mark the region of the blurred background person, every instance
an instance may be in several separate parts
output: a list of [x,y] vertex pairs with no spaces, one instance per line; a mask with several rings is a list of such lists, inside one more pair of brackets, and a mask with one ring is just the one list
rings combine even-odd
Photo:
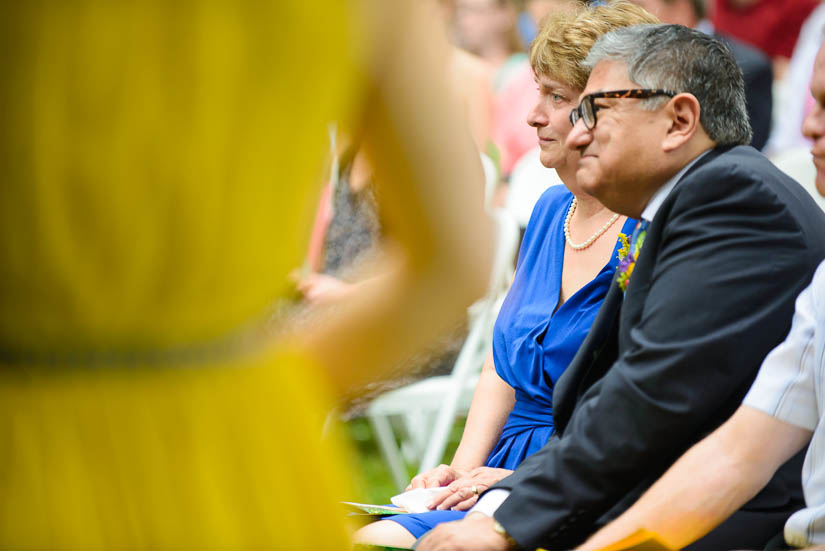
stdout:
[[493,85],[497,91],[507,80],[511,71],[526,60],[525,45],[521,40],[516,25],[519,11],[517,5],[511,0],[454,0],[454,27],[455,37],[459,46],[487,61],[495,71]]
[[519,36],[517,25],[519,10],[514,0],[455,0],[454,7],[453,30],[456,43],[462,48],[486,61],[492,69],[493,115],[492,138],[500,153],[500,168],[504,179],[508,176],[518,158],[535,144],[535,136],[523,122],[531,105],[533,92],[532,77],[524,45]]
[[451,42],[449,53],[448,69],[450,86],[467,115],[471,133],[479,151],[490,154],[493,110],[492,93],[492,83],[494,68],[490,61],[456,44],[454,26],[456,6],[454,0],[427,0],[426,4],[433,12],[433,18],[440,30]]
[[783,78],[803,22],[816,7],[820,0],[712,0],[711,18],[714,26],[720,32],[738,38],[763,52],[773,61],[774,73],[778,79]]
[[[382,271],[382,236],[379,207],[376,195],[376,185],[368,159],[358,144],[350,144],[342,148],[336,146],[337,138],[332,138],[333,157],[329,181],[323,189],[304,266],[293,273],[297,289],[303,300],[286,310],[293,324],[311,324],[318,320],[317,306],[334,306],[348,300],[365,286],[375,285],[378,279],[388,277],[387,273]],[[343,420],[357,416],[377,394],[428,376],[448,373],[453,366],[466,336],[466,319],[456,322],[425,347],[387,371],[386,378],[379,381],[370,381],[365,388],[352,388],[336,406]]]
[[324,188],[314,226],[304,273],[298,274],[297,289],[309,303],[333,304],[346,299],[371,274],[363,274],[364,264],[378,255],[378,246],[380,239],[380,224],[372,178],[372,171],[366,158],[357,145],[349,145],[333,164],[329,184]]
[[551,13],[561,10],[569,10],[584,4],[584,0],[524,0],[523,7],[518,19],[518,27],[520,36],[523,43],[529,45],[537,35],[540,26],[543,19]]
[[[3,132],[0,155],[7,173],[0,202],[0,365],[0,473],[0,548],[201,548],[346,549],[349,533],[334,503],[349,493],[347,453],[338,442],[320,442],[320,426],[332,396],[373,378],[463,315],[467,304],[484,292],[489,256],[489,225],[482,213],[481,164],[447,91],[444,45],[414,1],[329,1],[322,9],[299,2],[165,3],[106,4],[81,1],[8,3],[0,7]],[[269,316],[290,294],[289,272],[302,262],[319,193],[330,121],[338,121],[353,135],[361,136],[381,190],[385,277],[360,289],[311,328],[271,335]],[[320,516],[326,519],[324,531],[314,530]]]

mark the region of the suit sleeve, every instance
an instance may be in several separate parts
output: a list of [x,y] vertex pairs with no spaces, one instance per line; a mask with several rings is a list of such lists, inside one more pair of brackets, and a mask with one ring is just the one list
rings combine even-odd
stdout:
[[[570,549],[591,534],[596,520],[641,483],[649,484],[693,443],[733,413],[754,378],[762,359],[788,333],[795,297],[809,281],[815,262],[795,219],[766,185],[755,183],[731,168],[727,174],[715,172],[713,182],[698,175],[679,184],[652,224],[625,298],[624,310],[640,304],[624,338],[620,356],[606,374],[581,397],[561,438],[554,438],[499,485],[512,492],[494,516],[523,548]],[[623,312],[622,323],[629,323]]]

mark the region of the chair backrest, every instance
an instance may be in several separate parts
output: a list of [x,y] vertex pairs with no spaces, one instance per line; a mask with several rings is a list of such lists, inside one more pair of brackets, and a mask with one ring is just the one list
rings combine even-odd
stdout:
[[515,166],[510,176],[506,206],[522,229],[526,227],[535,204],[546,189],[551,186],[563,184],[555,170],[542,166],[540,159],[540,149],[537,147],[524,154]]
[[494,209],[492,213],[496,230],[496,239],[494,260],[491,269],[491,276],[487,296],[497,296],[508,289],[513,276],[515,260],[520,242],[520,230],[517,222],[510,212],[504,209]]
[[500,176],[499,171],[494,162],[487,154],[481,152],[480,156],[485,178],[485,207],[490,208],[493,202],[499,182]]
[[825,199],[818,192],[815,186],[816,172],[810,148],[806,146],[790,149],[771,157],[771,161],[781,170],[801,184],[812,196],[820,207],[825,211]]

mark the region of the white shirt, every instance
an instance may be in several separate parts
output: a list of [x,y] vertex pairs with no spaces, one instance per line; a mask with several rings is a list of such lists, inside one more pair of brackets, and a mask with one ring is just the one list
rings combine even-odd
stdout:
[[[681,169],[651,196],[651,198],[642,213],[642,219],[650,222],[658,211],[660,207],[679,181],[690,168],[700,159],[707,154],[710,150],[700,154]],[[479,512],[489,516],[493,516],[493,514],[510,494],[509,490],[497,488],[485,493],[476,504],[469,512]]]
[[784,534],[786,542],[796,548],[825,543],[825,420],[825,359],[822,352],[825,347],[825,261],[818,267],[811,284],[797,298],[791,330],[786,339],[767,356],[762,365],[755,381],[742,403],[786,422],[814,432],[806,455],[802,473],[802,481],[806,507],[792,515],[785,524]]
[[711,150],[707,150],[699,155],[688,163],[681,169],[653,194],[641,215],[642,219],[651,222],[661,206],[680,180],[688,170]]

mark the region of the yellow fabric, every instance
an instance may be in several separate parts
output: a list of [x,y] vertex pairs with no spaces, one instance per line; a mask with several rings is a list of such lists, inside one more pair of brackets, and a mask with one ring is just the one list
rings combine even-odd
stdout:
[[324,386],[310,376],[313,367],[295,357],[275,355],[218,365],[170,369],[108,366],[97,371],[40,369],[3,373],[0,389],[0,493],[0,549],[347,549],[347,533],[336,501],[349,496],[345,487],[346,457],[333,443],[319,440],[325,403]]
[[[344,528],[333,502],[348,494],[340,488],[344,450],[319,442],[319,422],[328,404],[319,372],[306,361],[277,350],[245,350],[245,358],[210,360],[207,355],[194,365],[168,365],[163,351],[170,347],[198,350],[256,324],[289,289],[287,273],[301,263],[319,190],[319,169],[326,154],[328,121],[347,122],[360,82],[353,8],[342,0],[325,2],[234,0],[230,2],[147,0],[137,2],[28,0],[0,5],[0,164],[5,172],[0,185],[0,440],[0,548],[345,548]],[[145,365],[82,365],[99,350],[143,357],[157,351],[161,360]],[[31,366],[20,360],[30,354],[55,357],[48,365]],[[66,366],[67,352],[77,360]]]

